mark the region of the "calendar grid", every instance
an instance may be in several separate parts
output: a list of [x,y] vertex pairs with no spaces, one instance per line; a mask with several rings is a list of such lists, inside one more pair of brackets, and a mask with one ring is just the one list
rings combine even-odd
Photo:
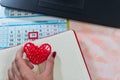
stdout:
[[[24,43],[29,40],[30,41],[32,41],[32,39],[28,39],[28,34],[29,32],[33,33],[35,33],[33,32],[38,33],[38,39],[46,37],[57,34],[58,33],[63,32],[67,30],[67,21],[65,20],[66,21],[62,22],[56,21],[58,22],[52,21],[45,21],[41,22],[39,21],[24,23],[8,23],[5,25],[4,26],[0,25],[0,48],[6,48],[16,46]],[[31,33],[32,37],[36,37],[36,34],[32,34]]]

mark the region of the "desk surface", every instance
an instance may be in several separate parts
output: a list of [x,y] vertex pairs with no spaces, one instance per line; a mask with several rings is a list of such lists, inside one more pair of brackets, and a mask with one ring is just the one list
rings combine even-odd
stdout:
[[82,50],[86,60],[89,70],[93,80],[120,80],[120,57],[119,59],[120,53],[120,29],[117,29],[103,26],[92,24],[82,22],[74,21],[70,21],[70,29],[74,29],[77,33],[78,38],[81,45]]

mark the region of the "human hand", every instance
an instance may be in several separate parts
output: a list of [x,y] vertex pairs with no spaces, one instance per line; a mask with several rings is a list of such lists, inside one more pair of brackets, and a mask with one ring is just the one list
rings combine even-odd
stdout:
[[23,48],[22,48],[18,50],[14,61],[12,62],[12,66],[11,67],[8,71],[8,74],[9,80],[53,80],[53,73],[54,63],[54,59],[56,55],[56,52],[53,52],[48,58],[46,62],[46,64],[44,72],[40,73],[35,73],[31,70],[35,67],[31,64],[33,63],[31,63],[27,60],[23,59],[23,52],[24,54]]

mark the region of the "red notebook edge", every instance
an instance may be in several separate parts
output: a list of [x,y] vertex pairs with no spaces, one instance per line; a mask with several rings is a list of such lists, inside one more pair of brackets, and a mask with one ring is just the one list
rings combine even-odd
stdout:
[[87,64],[85,60],[85,58],[83,54],[82,49],[81,49],[79,41],[76,33],[75,30],[71,30],[74,32],[78,45],[80,49],[81,54],[83,58],[87,71],[90,78],[90,80],[92,80],[92,78],[89,71]]

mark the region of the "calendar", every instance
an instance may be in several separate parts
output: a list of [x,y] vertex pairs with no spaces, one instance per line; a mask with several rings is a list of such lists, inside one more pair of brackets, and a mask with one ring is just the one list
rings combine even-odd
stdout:
[[28,17],[33,17],[42,16],[46,16],[48,15],[39,14],[25,11],[17,10],[4,7],[3,8],[0,4],[0,18],[15,18]]
[[45,16],[47,15],[33,13],[31,12],[29,12],[17,10],[6,8],[5,11],[5,15],[8,17],[32,17],[41,16]]
[[33,13],[22,11],[12,9],[8,8],[7,8],[0,6],[0,49],[8,48],[11,47],[19,45],[24,43],[28,41],[32,41],[38,39],[46,37],[57,34],[58,33],[60,33],[68,30],[68,21],[65,19],[58,18],[52,17],[46,15]]
[[6,48],[14,46],[19,45],[26,42],[27,41],[31,41],[42,38],[57,34],[58,33],[59,33],[63,32],[67,30],[67,23],[66,25],[67,21],[65,20],[60,21],[58,20],[59,21],[55,20],[52,20],[48,21],[43,21],[45,22],[41,21],[36,22],[20,23],[21,22],[17,23],[11,23],[1,26],[0,27],[0,48]]

